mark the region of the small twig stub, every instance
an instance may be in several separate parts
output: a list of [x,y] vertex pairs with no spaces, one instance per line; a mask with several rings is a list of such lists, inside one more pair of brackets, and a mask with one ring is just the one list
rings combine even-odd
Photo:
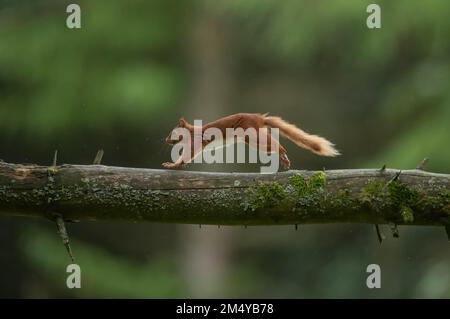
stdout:
[[384,238],[383,234],[381,232],[378,224],[375,224],[375,228],[378,240],[380,244],[381,244]]
[[53,214],[54,219],[58,230],[58,234],[59,234],[62,240],[73,263],[75,262],[75,259],[70,246],[69,238],[65,225],[64,221],[61,215],[59,214]]
[[58,150],[55,150],[54,153],[52,164],[53,167],[57,166],[57,160]]
[[99,149],[94,159],[93,164],[94,165],[100,165],[104,154],[104,151],[101,149],[100,151]]
[[392,182],[394,182],[398,180],[402,172],[402,170],[400,170],[396,173],[395,173],[394,177],[393,177],[386,183],[385,187],[389,186]]
[[429,160],[428,158],[424,158],[417,166],[416,169],[419,170],[423,170],[426,165],[427,164]]

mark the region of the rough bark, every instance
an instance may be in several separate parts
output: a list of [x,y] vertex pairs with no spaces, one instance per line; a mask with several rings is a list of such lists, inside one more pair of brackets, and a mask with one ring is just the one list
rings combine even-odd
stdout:
[[46,166],[11,164],[1,162],[0,167],[0,215],[14,215],[48,217],[57,212],[66,220],[117,220],[226,225],[272,225],[318,223],[361,223],[378,224],[393,223],[401,225],[448,225],[450,221],[450,175],[430,173],[419,170],[408,170],[402,171],[390,169],[379,170],[373,169],[332,170],[323,172],[293,171],[264,175],[256,173],[217,173],[128,168],[97,165],[76,165]]

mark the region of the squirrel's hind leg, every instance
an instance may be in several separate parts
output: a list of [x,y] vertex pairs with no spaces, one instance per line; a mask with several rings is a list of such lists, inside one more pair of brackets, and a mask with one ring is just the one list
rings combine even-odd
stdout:
[[290,168],[290,160],[289,160],[285,151],[281,151],[280,149],[279,157],[280,155],[280,160],[284,169],[289,170]]

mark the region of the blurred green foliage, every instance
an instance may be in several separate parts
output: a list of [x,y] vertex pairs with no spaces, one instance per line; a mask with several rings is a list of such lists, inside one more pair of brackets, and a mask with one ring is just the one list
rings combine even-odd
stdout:
[[[367,0],[308,1],[243,0],[199,1],[155,0],[147,1],[78,1],[82,9],[82,30],[69,30],[65,26],[67,0],[3,1],[0,6],[0,157],[11,162],[50,162],[52,151],[57,147],[62,161],[90,162],[97,148],[104,147],[106,164],[153,167],[168,159],[168,154],[161,153],[162,140],[181,114],[192,120],[186,101],[196,86],[192,84],[203,68],[192,62],[195,52],[207,52],[222,40],[224,53],[233,63],[229,64],[233,99],[223,115],[239,111],[276,113],[310,131],[318,132],[336,142],[344,156],[333,160],[318,158],[288,146],[295,168],[331,168],[363,166],[413,168],[425,157],[431,158],[427,169],[450,173],[450,150],[447,146],[450,135],[450,25],[448,0],[417,0],[375,1],[382,7],[382,29],[369,31],[365,25]],[[321,226],[302,226],[297,233],[288,227],[234,229],[232,245],[233,253],[226,259],[228,272],[219,293],[220,297],[450,297],[450,254],[443,229],[402,227],[400,240],[387,239],[380,248],[372,227],[351,225]],[[0,296],[149,297],[190,297],[187,274],[183,255],[194,251],[182,252],[183,228],[158,225],[83,224],[70,227],[75,254],[83,268],[83,289],[76,291],[65,290],[65,250],[49,223],[6,218],[0,222]],[[214,20],[228,33],[229,39],[196,35],[206,44],[200,48],[193,35],[201,20]],[[365,287],[365,265],[379,263],[383,270],[382,290],[373,291]],[[206,58],[203,67],[216,73],[218,66]],[[214,89],[207,83],[198,91],[209,92]],[[34,227],[21,227],[30,222]]]
[[[76,297],[93,297],[118,298],[124,296],[132,298],[156,298],[173,297],[179,295],[182,290],[181,279],[175,275],[176,267],[171,260],[164,256],[156,256],[154,261],[146,263],[138,263],[128,260],[119,259],[101,249],[74,240],[73,244],[80,253],[76,255],[82,263],[81,273],[82,277],[82,289],[76,289],[72,291]],[[36,269],[41,269],[63,293],[67,289],[65,285],[68,274],[60,271],[66,268],[68,259],[65,251],[61,249],[59,238],[53,234],[36,229],[27,229],[26,234],[22,239],[21,246],[25,255]]]
[[100,129],[125,121],[134,125],[143,125],[152,116],[175,104],[180,94],[180,83],[182,74],[178,65],[177,41],[181,33],[183,4],[177,1],[138,1],[131,3],[124,1],[82,1],[82,29],[77,31],[65,27],[67,1],[40,1],[31,5],[17,7],[13,4],[2,11],[5,17],[0,23],[0,66],[1,100],[0,117],[9,121],[0,121],[0,126],[6,133],[26,130],[40,136],[85,126],[94,126]]
[[[385,150],[374,160],[369,161],[373,166],[387,160],[389,165],[401,167],[416,167],[418,158],[426,156],[432,158],[431,168],[449,171],[450,149],[446,147],[450,134],[450,42],[448,38],[450,33],[449,2],[444,0],[432,0],[425,5],[420,1],[376,1],[382,8],[382,28],[371,33],[364,27],[366,16],[365,9],[371,1],[348,0],[328,1],[312,4],[305,1],[290,0],[281,2],[248,0],[223,2],[223,7],[252,38],[252,42],[246,42],[246,49],[255,53],[254,57],[264,64],[268,61],[292,71],[317,73],[318,65],[322,76],[358,87],[355,82],[361,81],[375,92],[371,107],[378,107],[383,126],[393,133],[387,137]],[[320,69],[321,64],[326,65],[326,69]],[[379,132],[381,137],[386,134]]]

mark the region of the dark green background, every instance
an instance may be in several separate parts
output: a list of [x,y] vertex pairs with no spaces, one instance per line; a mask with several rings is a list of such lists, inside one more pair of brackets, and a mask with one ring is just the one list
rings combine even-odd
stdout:
[[[208,121],[236,112],[269,112],[283,117],[310,132],[321,134],[336,143],[343,155],[335,159],[319,158],[285,141],[294,169],[320,169],[378,167],[414,168],[424,157],[430,157],[428,170],[450,173],[450,18],[450,2],[446,0],[414,0],[376,1],[382,7],[382,29],[370,31],[366,26],[366,7],[371,1],[352,0],[316,1],[284,0],[177,1],[173,0],[131,1],[76,1],[81,7],[82,29],[69,30],[66,26],[66,6],[72,2],[56,0],[1,1],[0,6],[0,157],[6,162],[51,164],[54,149],[59,150],[59,163],[90,164],[99,148],[105,149],[103,164],[136,167],[159,168],[161,163],[170,159],[170,152],[163,139],[181,116]],[[0,297],[401,297],[450,298],[450,247],[443,229],[434,227],[400,227],[400,239],[394,240],[386,227],[387,240],[380,246],[371,225],[315,225],[298,227],[254,227],[244,228],[96,222],[69,225],[73,249],[82,270],[82,290],[65,289],[65,267],[69,260],[52,223],[42,220],[2,217],[0,221]],[[379,263],[382,271],[382,289],[370,291],[365,284],[367,264]],[[188,168],[199,170],[231,170],[227,165],[202,166],[195,165]],[[253,166],[238,166],[232,170],[258,170]]]

